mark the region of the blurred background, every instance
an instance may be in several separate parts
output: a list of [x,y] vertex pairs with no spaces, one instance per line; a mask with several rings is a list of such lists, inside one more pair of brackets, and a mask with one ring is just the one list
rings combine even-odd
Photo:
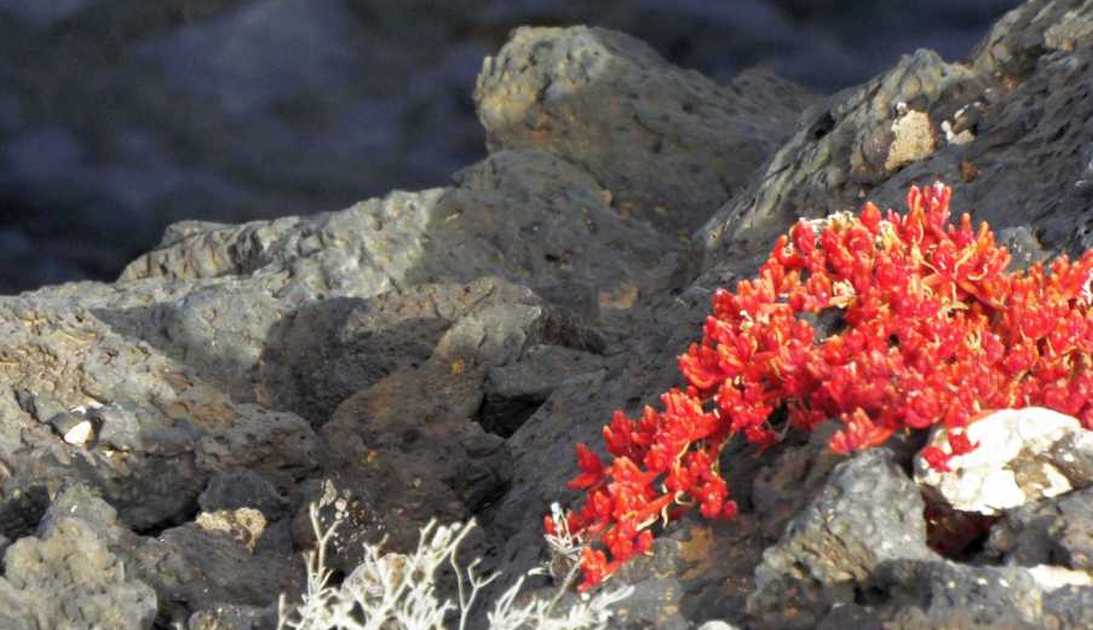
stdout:
[[823,94],[867,80],[916,48],[933,48],[949,61],[964,58],[996,19],[1018,0],[595,0],[0,0],[0,295],[75,279],[112,280],[127,261],[156,244],[166,224],[186,218],[228,222],[331,210],[398,188],[411,190],[447,184],[452,172],[484,156],[484,142],[470,95],[483,58],[496,52],[516,25],[592,24],[624,31],[648,42],[670,61],[726,83],[741,69],[760,64]]

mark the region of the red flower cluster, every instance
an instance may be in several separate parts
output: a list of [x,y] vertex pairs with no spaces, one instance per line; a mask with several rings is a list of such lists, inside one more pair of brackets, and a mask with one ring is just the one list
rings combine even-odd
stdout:
[[[607,549],[583,548],[584,590],[596,585],[628,559],[650,549],[654,522],[669,520],[696,503],[705,517],[731,518],[738,510],[719,471],[719,454],[729,438],[739,433],[762,449],[778,442],[790,426],[808,430],[832,417],[844,424],[831,441],[831,449],[842,454],[882,443],[895,432],[941,424],[949,429],[949,452],[932,447],[921,454],[930,465],[944,470],[950,457],[976,448],[959,429],[984,410],[1041,405],[1074,416],[1093,429],[1093,250],[1072,263],[1065,256],[1051,263],[1049,274],[1038,264],[1023,272],[1006,273],[1010,258],[984,222],[976,231],[966,213],[956,226],[948,224],[951,189],[938,184],[925,190],[910,188],[905,216],[866,203],[858,217],[843,213],[817,221],[800,221],[778,240],[755,280],[738,282],[735,292],[716,291],[701,343],[693,344],[678,360],[688,386],[662,395],[663,411],[649,407],[635,420],[618,411],[602,433],[613,460],[608,466],[584,443],[577,446],[580,473],[568,486],[588,493],[581,509],[566,514],[568,530]],[[823,338],[810,321],[833,310],[841,316],[841,328]],[[552,533],[557,526],[548,516],[545,527]]]

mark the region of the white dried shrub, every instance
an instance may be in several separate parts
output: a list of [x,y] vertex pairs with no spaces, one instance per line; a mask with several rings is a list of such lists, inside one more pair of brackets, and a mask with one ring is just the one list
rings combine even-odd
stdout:
[[[283,594],[279,599],[279,630],[436,630],[447,628],[445,620],[458,614],[458,629],[465,630],[469,614],[481,589],[499,576],[497,572],[486,576],[475,575],[480,558],[461,569],[456,559],[457,548],[475,525],[473,521],[438,527],[433,520],[421,530],[418,548],[413,554],[383,553],[383,541],[376,545],[364,545],[364,561],[338,586],[329,585],[332,573],[326,566],[327,546],[340,522],[336,521],[324,532],[315,504],[310,507],[311,522],[317,537],[316,550],[306,554],[307,584],[301,603],[289,607]],[[500,596],[487,616],[491,630],[592,630],[605,628],[611,615],[610,606],[631,594],[632,587],[602,592],[593,597],[586,596],[559,615],[555,610],[561,597],[572,584],[578,570],[580,540],[570,535],[564,526],[558,536],[546,536],[554,557],[549,569],[556,574],[559,565],[567,569],[557,594],[548,601],[534,599],[521,607],[515,603],[526,576],[522,576]],[[459,601],[439,600],[436,589],[437,570],[446,562],[455,570]],[[530,571],[528,575],[545,572],[541,568]]]

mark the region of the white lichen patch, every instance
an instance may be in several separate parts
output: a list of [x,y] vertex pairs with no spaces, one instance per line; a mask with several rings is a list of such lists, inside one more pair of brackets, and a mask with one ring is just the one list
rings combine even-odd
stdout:
[[251,508],[245,507],[232,510],[219,510],[212,512],[202,512],[195,518],[195,524],[205,531],[222,532],[244,545],[252,554],[268,523],[263,514],[258,510]]
[[[934,488],[954,509],[992,515],[1037,499],[1061,495],[1073,489],[1071,482],[1061,471],[1054,458],[1067,459],[1068,453],[1055,453],[1051,448],[1066,437],[1085,432],[1077,419],[1045,408],[1030,407],[996,411],[972,423],[966,430],[968,438],[979,446],[969,453],[951,458],[948,463],[951,472],[939,472],[929,467],[921,457],[915,459],[915,478],[918,483]],[[951,454],[946,429],[938,428],[931,436],[929,444]],[[1086,440],[1073,440],[1078,448],[1093,448],[1093,442]]]
[[892,171],[900,167],[931,155],[936,149],[935,135],[928,113],[909,109],[905,106],[897,109],[899,117],[894,120],[891,127],[893,137],[884,166],[885,170]]

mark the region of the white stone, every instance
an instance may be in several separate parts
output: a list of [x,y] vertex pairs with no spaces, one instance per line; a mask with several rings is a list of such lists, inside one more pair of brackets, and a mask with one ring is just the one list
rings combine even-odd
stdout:
[[90,421],[85,420],[77,423],[64,434],[63,438],[66,443],[77,446],[86,444],[91,438],[93,434],[93,427]]
[[958,133],[953,133],[953,126],[951,122],[946,120],[942,122],[941,127],[948,143],[960,145],[966,144],[974,140],[975,136],[970,130],[966,129]]
[[1058,566],[1048,565],[1036,565],[1028,569],[1035,581],[1046,591],[1050,591],[1067,586],[1084,586],[1093,585],[1093,579],[1086,571],[1073,570]]
[[[1029,501],[1060,495],[1073,489],[1070,482],[1055,466],[1049,451],[1055,443],[1071,434],[1080,433],[1079,446],[1093,449],[1093,445],[1077,419],[1045,408],[1029,407],[996,411],[972,423],[966,430],[969,440],[979,445],[973,452],[950,458],[948,465],[952,472],[939,472],[929,467],[921,456],[915,458],[915,478],[918,483],[934,488],[954,509],[991,515],[1022,505]],[[946,437],[947,431],[940,427],[932,434],[929,444],[951,453]],[[1020,469],[1027,472],[1038,467],[1043,483],[1028,478],[1020,482],[1015,472]],[[1061,459],[1073,456],[1062,454]]]

